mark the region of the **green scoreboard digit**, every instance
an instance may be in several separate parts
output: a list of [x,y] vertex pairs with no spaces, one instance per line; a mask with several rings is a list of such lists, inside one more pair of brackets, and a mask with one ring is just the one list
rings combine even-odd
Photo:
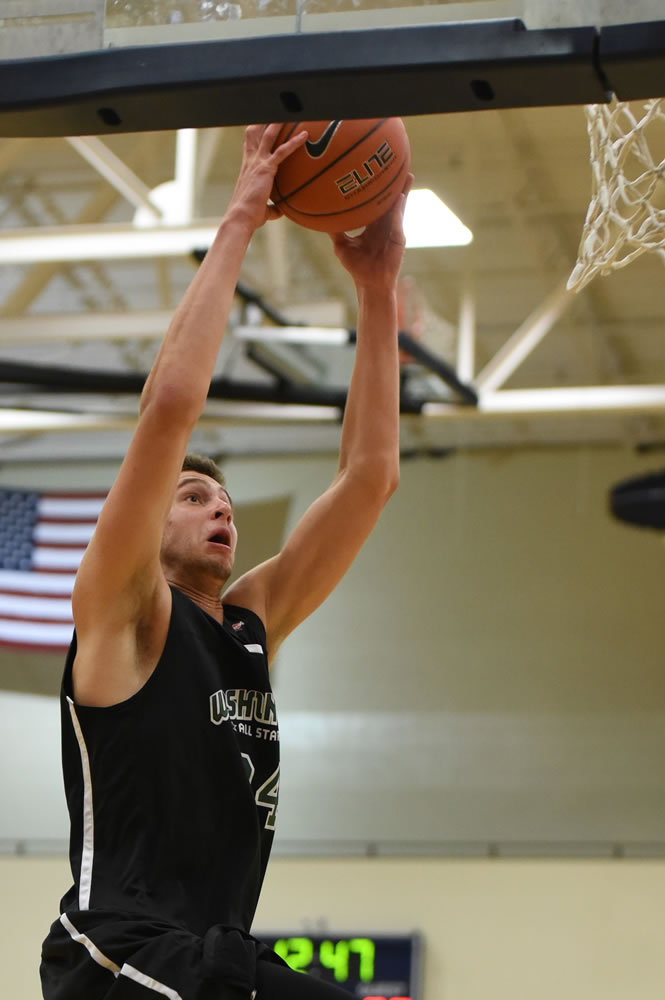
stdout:
[[336,984],[360,1000],[419,1000],[419,987],[421,956],[421,940],[419,935],[349,935],[286,933],[269,935],[257,933],[257,937],[274,950],[292,969]]

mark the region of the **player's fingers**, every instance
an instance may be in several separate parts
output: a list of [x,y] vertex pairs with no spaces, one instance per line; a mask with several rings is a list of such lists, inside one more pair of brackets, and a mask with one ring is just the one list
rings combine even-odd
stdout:
[[401,191],[388,214],[394,219],[401,221],[403,217],[408,195],[413,183],[414,177],[413,173],[408,173]]
[[257,124],[246,126],[244,134],[244,145],[247,150],[255,150],[258,146],[261,140],[265,127],[264,125]]
[[278,165],[290,155],[299,147],[303,145],[308,136],[308,132],[304,130],[295,134],[274,149],[273,154],[275,161]]
[[401,193],[407,198],[412,186],[415,178],[413,173],[409,172],[406,177],[403,188]]
[[261,126],[261,132],[259,136],[259,141],[262,152],[267,154],[271,152],[277,140],[280,131],[282,127],[282,123],[270,123]]
[[400,243],[404,243],[403,222],[408,195],[413,183],[414,175],[410,172],[406,178],[403,187],[392,208],[388,214],[389,222],[389,239],[393,242]]
[[379,242],[390,238],[393,230],[397,201],[397,199],[386,212],[367,226],[365,232],[374,240]]

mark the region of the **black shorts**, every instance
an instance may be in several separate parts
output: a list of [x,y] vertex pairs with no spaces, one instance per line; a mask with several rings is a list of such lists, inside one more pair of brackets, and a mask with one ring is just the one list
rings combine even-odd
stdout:
[[150,920],[130,914],[104,913],[97,911],[66,912],[53,925],[43,945],[40,971],[44,1000],[252,1000],[348,1000],[349,994],[337,987],[293,971],[272,950],[241,930],[214,926],[202,937],[157,919]]

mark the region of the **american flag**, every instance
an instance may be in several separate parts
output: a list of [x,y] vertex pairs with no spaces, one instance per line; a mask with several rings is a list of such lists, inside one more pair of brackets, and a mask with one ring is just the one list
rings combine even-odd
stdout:
[[71,596],[76,572],[106,495],[86,493],[41,493],[18,489],[0,489],[0,645],[23,649],[61,651],[70,645],[73,627]]

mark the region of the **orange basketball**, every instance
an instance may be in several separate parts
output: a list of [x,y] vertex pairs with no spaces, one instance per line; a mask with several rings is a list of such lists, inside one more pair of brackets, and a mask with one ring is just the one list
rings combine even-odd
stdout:
[[410,147],[404,124],[400,118],[287,123],[281,128],[277,141],[278,145],[296,132],[307,129],[308,141],[292,153],[280,166],[277,172],[271,196],[273,203],[291,220],[309,229],[331,233],[346,232],[368,225],[387,211],[400,193],[410,164]]

